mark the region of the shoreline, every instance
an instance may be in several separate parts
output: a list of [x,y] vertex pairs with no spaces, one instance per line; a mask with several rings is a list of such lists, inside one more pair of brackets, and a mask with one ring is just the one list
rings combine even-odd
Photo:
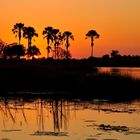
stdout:
[[[140,97],[139,90],[140,83],[140,79],[134,79],[128,76],[123,76],[112,74],[98,74],[98,69],[94,67],[94,63],[75,61],[70,60],[70,61],[65,60],[61,61],[37,61],[10,61],[0,63],[0,88],[1,92],[0,95],[4,95],[8,96],[7,92],[30,91],[36,91],[34,92],[47,91],[54,92],[53,96],[60,96],[70,98],[115,98],[136,98]],[[63,94],[57,94],[59,93],[65,93]]]

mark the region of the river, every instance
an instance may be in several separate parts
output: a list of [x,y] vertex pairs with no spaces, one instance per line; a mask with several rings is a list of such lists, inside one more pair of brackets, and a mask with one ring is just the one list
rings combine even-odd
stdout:
[[99,71],[99,72],[104,73],[118,74],[123,75],[131,76],[133,78],[140,79],[140,68],[134,67],[98,67]]
[[140,140],[140,101],[136,100],[132,102],[117,102],[117,103],[106,100],[98,100],[94,99],[94,100],[83,101],[79,99],[71,100],[62,99],[58,100],[50,99],[33,99],[13,98],[9,99],[1,98],[0,103],[0,137],[1,140],[47,140],[45,139],[54,140],[132,140],[132,139],[136,140]]

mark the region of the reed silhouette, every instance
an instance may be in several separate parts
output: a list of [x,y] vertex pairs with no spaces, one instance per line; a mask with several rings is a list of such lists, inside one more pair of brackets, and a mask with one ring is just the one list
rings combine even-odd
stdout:
[[12,31],[15,35],[15,37],[18,37],[19,41],[19,46],[21,44],[21,40],[23,32],[24,27],[24,23],[17,23],[14,25],[14,29],[13,27]]
[[[67,136],[67,132],[65,132],[68,126],[69,117],[70,111],[69,107],[70,105],[66,100],[60,99],[52,99],[46,100],[46,98],[38,98],[36,99],[31,97],[29,98],[20,97],[20,98],[15,97],[11,99],[9,98],[3,98],[0,102],[0,111],[2,114],[2,119],[4,127],[4,132],[21,131],[21,129],[23,125],[27,125],[30,127],[31,124],[29,119],[29,115],[30,115],[28,111],[35,112],[36,115],[33,117],[33,121],[35,117],[36,119],[37,127],[37,131],[36,131],[31,135],[40,135],[59,136]],[[8,126],[7,127],[7,122],[4,120],[8,120],[8,122],[12,122],[13,123],[12,127]],[[47,129],[45,128],[50,128],[52,124],[53,127],[51,131],[46,131]],[[48,120],[47,118],[54,120],[52,122],[48,122]],[[19,125],[20,123],[19,129],[16,129],[16,125]]]
[[86,34],[86,38],[91,38],[91,57],[93,57],[93,51],[94,43],[94,39],[96,39],[100,37],[100,35],[95,31],[97,30],[92,30],[88,31],[88,33]]

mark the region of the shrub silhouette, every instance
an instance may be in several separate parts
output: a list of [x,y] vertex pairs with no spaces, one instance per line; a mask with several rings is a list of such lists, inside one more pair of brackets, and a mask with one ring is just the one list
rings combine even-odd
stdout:
[[16,43],[14,43],[7,45],[4,49],[3,51],[4,57],[5,58],[9,59],[8,58],[10,59],[13,58],[20,59],[20,57],[25,55],[25,49],[23,45],[20,45]]

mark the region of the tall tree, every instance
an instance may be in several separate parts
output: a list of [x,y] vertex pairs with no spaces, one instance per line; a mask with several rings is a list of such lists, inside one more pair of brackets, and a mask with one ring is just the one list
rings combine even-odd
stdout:
[[28,50],[32,45],[32,41],[33,37],[38,37],[38,34],[37,34],[35,29],[32,27],[24,27],[24,31],[23,29],[24,33],[23,31],[23,37],[27,39],[28,39]]
[[92,30],[88,31],[88,33],[86,34],[86,38],[91,38],[91,57],[93,57],[93,53],[94,39],[96,39],[100,37],[100,35],[95,31],[97,30]]
[[24,24],[22,23],[17,23],[14,25],[14,29],[13,27],[12,31],[15,35],[15,37],[18,37],[19,41],[19,46],[21,43],[22,32],[24,28]]
[[67,31],[66,30],[63,34],[63,37],[66,42],[66,47],[67,55],[67,59],[69,58],[68,55],[69,57],[69,52],[68,48],[70,47],[69,39],[75,40],[74,39],[74,37],[71,32]]
[[54,56],[56,60],[57,54],[57,48],[59,45],[59,29],[53,29],[53,34],[54,48],[55,56]]
[[49,57],[51,46],[50,46],[52,42],[53,44],[53,37],[54,39],[53,34],[53,27],[49,26],[45,28],[44,29],[42,33],[44,35],[44,39],[46,39],[47,43],[47,48],[46,46],[47,54],[48,59]]

